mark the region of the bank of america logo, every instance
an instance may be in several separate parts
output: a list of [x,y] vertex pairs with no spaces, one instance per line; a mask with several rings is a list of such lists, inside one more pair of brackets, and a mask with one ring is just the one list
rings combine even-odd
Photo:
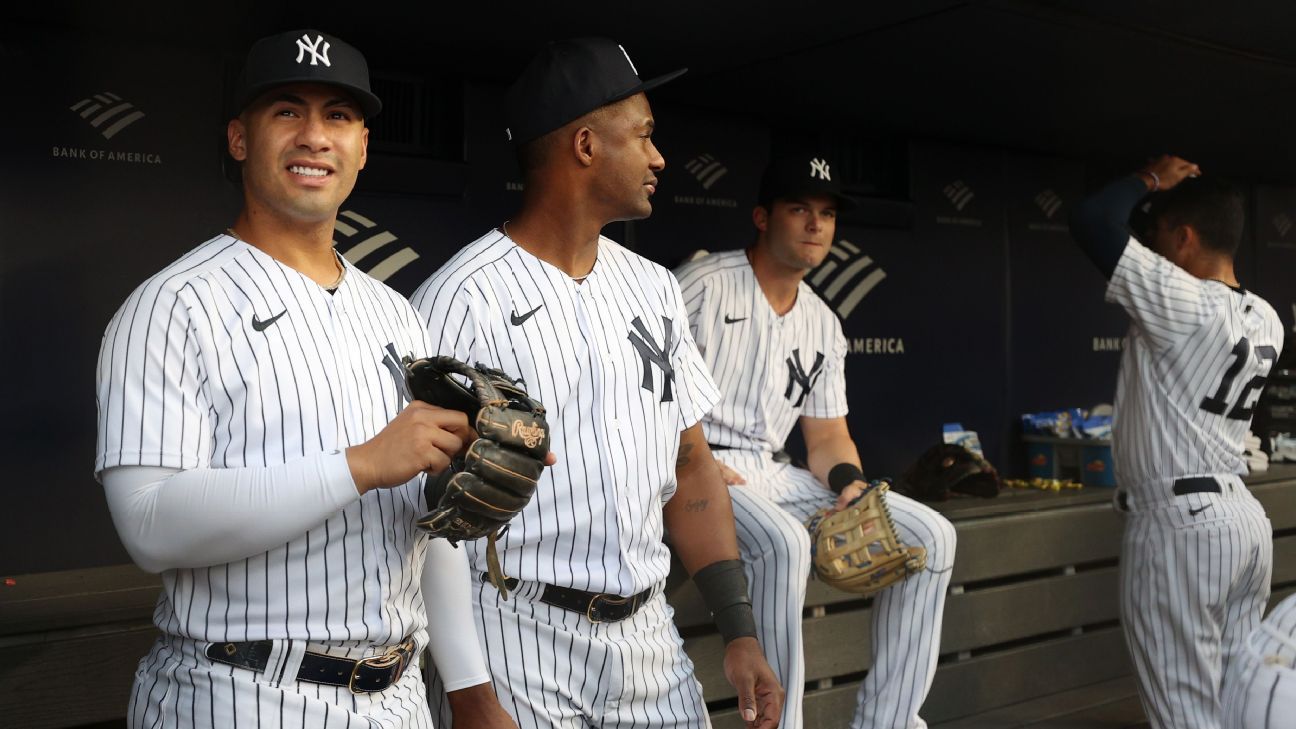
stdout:
[[1035,204],[1044,214],[1048,219],[1052,219],[1063,204],[1062,199],[1051,189],[1045,189],[1037,195],[1034,199]]
[[1285,213],[1279,213],[1273,217],[1272,222],[1280,237],[1285,237],[1291,229],[1293,225],[1293,221],[1290,216]]
[[124,129],[145,116],[143,112],[134,109],[133,104],[110,92],[104,92],[84,99],[69,107],[71,111],[76,112],[84,119],[88,120],[91,126],[99,130],[106,139],[111,139]]
[[957,210],[961,212],[964,208],[975,196],[973,191],[961,180],[956,180],[946,186],[943,191],[945,196]]
[[728,170],[722,163],[709,154],[703,154],[686,163],[685,169],[697,179],[704,189],[710,189],[713,184],[727,174]]
[[808,275],[809,283],[843,320],[850,316],[854,309],[886,276],[885,271],[874,265],[872,258],[862,253],[858,247],[846,240],[840,240],[832,246],[829,255],[821,265]]
[[419,255],[409,247],[402,247],[393,252],[390,246],[399,239],[389,231],[377,230],[377,223],[352,210],[343,210],[335,222],[335,231],[341,238],[334,237],[335,245],[348,261],[379,281],[384,281],[417,259]]

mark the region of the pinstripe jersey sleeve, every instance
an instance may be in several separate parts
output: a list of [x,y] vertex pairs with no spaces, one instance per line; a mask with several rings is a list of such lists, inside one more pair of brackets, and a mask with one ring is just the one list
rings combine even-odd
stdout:
[[832,310],[816,300],[818,317],[823,333],[823,341],[831,341],[831,349],[827,358],[826,371],[819,380],[820,386],[810,389],[803,405],[802,416],[818,418],[834,418],[847,416],[849,409],[846,391],[845,366],[848,345],[839,320]]
[[98,437],[95,473],[117,466],[155,466],[188,470],[208,465],[211,455],[211,424],[197,337],[194,332],[191,312],[183,298],[183,286],[159,275],[138,287],[112,319],[102,339],[97,369]]
[[424,300],[421,315],[427,322],[427,329],[431,350],[428,354],[450,356],[470,364],[484,358],[474,349],[479,339],[477,332],[477,312],[466,283],[456,286],[446,286]]
[[681,334],[672,353],[672,365],[677,375],[676,380],[679,387],[679,402],[682,421],[681,431],[699,423],[720,400],[720,392],[698,349],[692,329],[693,325],[680,287],[674,276],[665,271],[664,278],[674,307],[676,322],[690,322],[689,326],[681,327]]
[[1201,326],[1210,315],[1211,298],[1203,294],[1203,282],[1131,237],[1113,273],[1106,292],[1107,301],[1120,304],[1159,350],[1168,349]]
[[682,295],[689,324],[689,330],[699,351],[705,355],[711,329],[713,317],[707,315],[708,288],[705,277],[701,275],[699,267],[686,265],[675,271]]

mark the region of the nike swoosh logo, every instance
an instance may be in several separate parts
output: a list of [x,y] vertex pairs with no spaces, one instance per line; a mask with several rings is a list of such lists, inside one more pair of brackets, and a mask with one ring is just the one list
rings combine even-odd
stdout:
[[737,322],[745,321],[748,317],[735,318],[731,318],[729,315],[725,315],[724,320],[725,324],[739,323]]
[[287,313],[286,309],[275,316],[263,321],[258,319],[254,313],[252,320],[252,328],[258,332],[262,332]]
[[1200,513],[1210,508],[1214,504],[1209,504],[1202,507],[1195,509],[1190,508],[1188,511],[1191,516],[1195,516]]
[[510,320],[512,325],[519,326],[526,322],[530,318],[541,308],[545,305],[541,304],[525,314],[521,315],[517,314],[515,310],[511,312]]

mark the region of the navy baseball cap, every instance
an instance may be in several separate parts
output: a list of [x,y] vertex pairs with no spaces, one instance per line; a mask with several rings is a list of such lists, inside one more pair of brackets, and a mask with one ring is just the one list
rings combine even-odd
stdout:
[[839,171],[835,171],[826,156],[812,153],[779,154],[770,161],[762,177],[758,200],[760,205],[768,207],[774,200],[798,195],[825,194],[835,198],[839,209],[855,208],[856,201],[843,193]]
[[557,129],[597,109],[659,86],[684,74],[688,69],[680,69],[647,81],[642,80],[624,48],[610,39],[590,37],[551,42],[540,51],[509,89],[507,94],[508,136],[515,144],[530,141]]
[[319,83],[340,87],[352,95],[360,106],[366,118],[372,118],[380,112],[383,103],[371,92],[367,62],[364,57],[355,47],[333,36],[313,30],[295,30],[259,39],[249,50],[244,68],[237,82],[234,97],[234,114],[240,113],[261,94],[274,87],[294,83]]

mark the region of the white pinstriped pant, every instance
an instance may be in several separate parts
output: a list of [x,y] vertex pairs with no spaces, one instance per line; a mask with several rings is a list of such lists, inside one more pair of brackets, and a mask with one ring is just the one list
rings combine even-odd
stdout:
[[[284,670],[294,674],[306,647],[305,641],[278,641],[265,673],[212,662],[204,655],[208,643],[163,634],[138,665],[128,709],[127,725],[135,729],[158,729],[166,727],[196,729],[433,729],[423,680],[417,667],[406,670],[396,684],[378,693],[352,694],[348,689],[301,681],[275,681],[275,676]],[[348,656],[355,658],[384,652],[377,650]]]
[[1222,682],[1232,663],[1244,655],[1249,634],[1258,626],[1269,594],[1272,568],[1272,527],[1262,508],[1238,479],[1232,493],[1191,493],[1127,514],[1121,559],[1121,621],[1139,680],[1140,696],[1151,725],[1157,729],[1220,729]]
[[1296,641],[1290,636],[1278,633],[1267,634],[1264,625],[1253,632],[1243,652],[1234,659],[1225,678],[1223,689],[1223,728],[1228,729],[1278,729],[1291,724],[1296,716]]
[[[802,729],[805,667],[801,628],[807,578],[811,570],[810,541],[804,522],[817,511],[836,502],[836,497],[809,472],[756,453],[725,450],[714,455],[743,476],[748,483],[730,487],[741,555],[747,570],[762,647],[786,691],[785,711],[780,728]],[[886,496],[900,539],[907,545],[927,548],[927,568],[874,596],[871,620],[871,667],[858,692],[857,707],[850,725],[856,729],[923,729],[927,724],[917,715],[930,689],[936,667],[944,606],[956,548],[956,534],[953,525],[939,513],[918,502],[891,492]]]
[[[707,729],[711,727],[701,688],[673,621],[674,615],[660,589],[631,617],[619,622],[592,623],[584,615],[539,602],[540,583],[523,583],[503,601],[495,587],[475,578],[472,590],[473,604],[486,658],[500,703],[522,729],[586,729],[593,726],[614,729],[664,728],[669,729]],[[440,681],[434,674],[429,680],[438,724],[453,726]]]

